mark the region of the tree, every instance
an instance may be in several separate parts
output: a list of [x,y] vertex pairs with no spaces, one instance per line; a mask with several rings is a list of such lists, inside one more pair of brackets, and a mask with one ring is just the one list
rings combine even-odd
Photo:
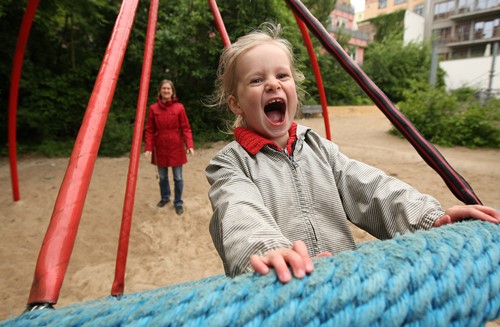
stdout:
[[[429,42],[404,44],[403,40],[404,22],[405,11],[401,10],[393,13],[373,18],[369,22],[375,26],[376,33],[374,42],[370,43],[365,52],[365,58],[363,69],[370,77],[387,95],[394,102],[398,102],[404,100],[404,91],[410,89],[414,83],[427,83],[429,78],[431,62],[431,46]],[[444,85],[444,72],[439,68],[438,73],[437,87]]]
[[[381,88],[393,102],[397,102],[405,100],[404,91],[411,88],[413,82],[417,82],[424,83],[428,82],[430,69],[431,57],[431,49],[429,43],[418,44],[412,43],[404,45],[402,40],[396,35],[386,37],[380,42],[374,42],[370,44],[366,50],[365,62],[363,66],[364,71],[369,75],[373,82]],[[444,74],[441,70],[438,74],[437,87],[444,85]]]
[[[31,30],[24,60],[19,96],[18,121],[18,142],[29,149],[65,141],[76,136],[92,87],[106,43],[118,9],[116,5],[104,0],[96,0],[81,4],[68,0],[60,1],[49,0],[40,2]],[[10,73],[18,30],[12,26],[20,26],[27,1],[14,1],[4,2],[5,14],[0,23],[2,27],[1,39],[6,60],[2,60],[2,76],[10,76]],[[1,81],[3,89],[8,89],[9,78],[5,77]],[[7,107],[7,92],[1,94],[1,102]],[[4,139],[6,123],[2,125],[2,143]]]
[[[37,151],[47,155],[66,155],[70,153],[77,134],[120,7],[119,3],[107,0],[91,0],[83,2],[68,0],[45,0],[40,2],[31,31],[24,62],[19,97],[17,137],[20,153]],[[161,79],[168,78],[175,82],[180,100],[185,104],[192,124],[195,139],[198,144],[223,138],[224,121],[228,113],[206,108],[202,102],[213,90],[219,55],[223,46],[208,4],[205,0],[182,0],[176,2],[161,0],[159,10],[155,46],[148,103],[155,101],[157,85]],[[100,149],[100,155],[120,155],[129,150],[135,116],[148,17],[149,1],[140,1]],[[284,25],[284,36],[294,45],[299,64],[310,82],[315,78],[307,64],[308,57],[292,13],[283,0],[253,0],[249,1],[229,1],[220,4],[221,13],[231,41],[270,19]],[[0,82],[1,90],[7,90],[18,29],[28,0],[4,0],[0,6],[0,37],[2,58],[0,70],[3,77]],[[309,0],[304,2],[322,21],[326,20],[334,2],[330,0],[313,1]],[[7,144],[7,115],[0,115],[0,142]],[[8,92],[1,92],[0,97],[2,107],[7,108]],[[6,148],[1,148],[0,154],[7,154]]]

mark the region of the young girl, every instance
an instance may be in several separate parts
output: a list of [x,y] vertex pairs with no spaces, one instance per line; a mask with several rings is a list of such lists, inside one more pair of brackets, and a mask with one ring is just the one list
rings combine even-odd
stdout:
[[280,37],[280,27],[268,24],[261,29],[240,38],[222,53],[214,97],[220,106],[227,106],[237,116],[233,125],[235,139],[218,153],[209,163],[206,169],[206,175],[211,187],[209,194],[213,209],[210,231],[215,246],[222,259],[226,274],[232,276],[253,271],[264,275],[274,268],[280,281],[286,284],[293,276],[300,278],[313,271],[312,257],[333,255],[341,251],[355,249],[356,245],[348,225],[348,220],[379,239],[388,239],[396,235],[442,225],[469,217],[499,224],[500,213],[493,208],[477,205],[452,207],[446,210],[430,195],[422,194],[407,184],[377,169],[343,155],[336,144],[321,137],[309,128],[296,124],[293,120],[299,105],[298,84],[304,77],[295,67],[291,44]]

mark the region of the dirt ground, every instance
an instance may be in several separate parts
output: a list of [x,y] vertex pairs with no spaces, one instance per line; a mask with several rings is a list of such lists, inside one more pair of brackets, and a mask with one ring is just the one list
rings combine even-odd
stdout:
[[[209,160],[225,144],[217,143],[210,148],[198,149],[184,167],[185,188],[184,192],[185,212],[182,217],[177,216],[171,203],[163,208],[156,207],[159,197],[158,183],[154,166],[141,159],[138,174],[124,292],[130,293],[198,279],[223,273],[223,268],[208,232],[208,225],[212,210],[207,195],[209,187],[203,171]],[[0,321],[19,315],[25,308],[30,290],[37,258],[68,163],[68,158],[29,158],[19,158],[18,167],[21,201],[13,202],[9,164],[6,158],[0,158],[0,219],[2,226],[0,233],[0,284],[1,294]],[[128,157],[115,158],[97,158],[72,256],[56,308],[77,302],[96,299],[109,295],[114,276],[115,263],[129,161]],[[437,173],[427,166],[407,141],[388,134],[390,123],[376,107],[330,107],[329,114],[332,138],[346,155],[382,169],[414,186],[422,192],[432,194],[446,207],[460,203],[448,189]],[[465,178],[485,205],[500,208],[500,190],[497,183],[500,179],[500,151],[489,149],[445,148],[437,147],[455,170]],[[322,135],[326,135],[323,117],[315,117],[296,120],[301,124],[310,126]],[[357,242],[372,239],[367,233],[353,228]],[[500,319],[487,325],[500,327]]]

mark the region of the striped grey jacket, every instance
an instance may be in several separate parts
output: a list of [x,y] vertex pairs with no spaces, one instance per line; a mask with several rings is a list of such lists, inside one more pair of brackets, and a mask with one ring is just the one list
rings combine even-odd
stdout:
[[223,262],[226,275],[233,276],[252,271],[249,258],[252,254],[263,255],[272,250],[282,247],[290,248],[296,240],[304,241],[312,258],[324,250],[335,254],[341,251],[357,248],[348,224],[348,220],[379,239],[387,239],[399,234],[420,229],[429,229],[437,218],[445,214],[438,201],[431,196],[420,193],[409,185],[373,167],[347,157],[340,152],[336,144],[320,136],[307,127],[297,125],[297,139],[292,155],[267,145],[255,155],[251,155],[238,142],[233,141],[221,150],[209,163],[205,172],[210,185],[209,196],[214,211],[209,228],[215,246]]

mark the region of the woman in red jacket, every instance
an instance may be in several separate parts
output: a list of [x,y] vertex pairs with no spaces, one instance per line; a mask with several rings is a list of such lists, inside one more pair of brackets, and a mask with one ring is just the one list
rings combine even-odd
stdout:
[[172,167],[174,183],[174,204],[176,212],[180,216],[183,212],[183,205],[182,194],[183,188],[182,167],[187,161],[186,148],[188,153],[194,154],[194,146],[190,124],[183,105],[178,100],[173,82],[169,80],[163,80],[158,87],[158,95],[157,102],[150,106],[145,129],[145,155],[147,159],[151,158],[151,163],[157,166],[161,198],[157,205],[158,207],[162,207],[170,201],[171,192],[168,177],[168,167]]

